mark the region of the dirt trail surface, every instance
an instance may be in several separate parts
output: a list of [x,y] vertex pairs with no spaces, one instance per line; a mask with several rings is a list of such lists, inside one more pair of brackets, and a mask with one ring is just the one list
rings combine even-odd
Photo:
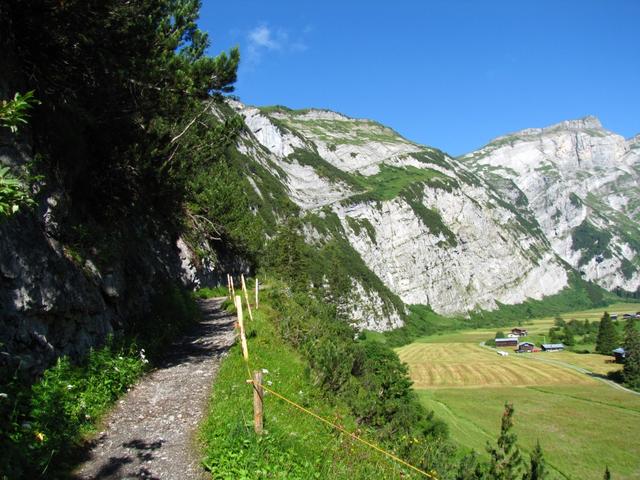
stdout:
[[157,369],[146,376],[121,400],[106,418],[103,429],[91,446],[86,463],[82,464],[74,473],[76,479],[126,479],[199,480],[205,478],[194,438],[198,424],[205,416],[211,385],[223,357],[234,341],[234,317],[220,309],[222,299],[201,300],[200,304],[204,319],[181,339],[170,347]]

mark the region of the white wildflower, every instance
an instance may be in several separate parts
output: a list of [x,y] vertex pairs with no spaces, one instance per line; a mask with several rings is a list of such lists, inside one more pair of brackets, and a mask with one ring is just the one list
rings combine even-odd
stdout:
[[273,384],[272,381],[267,381],[266,383],[270,386]]
[[269,374],[269,371],[265,368],[263,368],[262,371],[263,374]]
[[148,363],[148,359],[146,358],[145,351],[144,349],[141,349],[139,355],[141,360],[143,364],[147,364]]
[[70,390],[74,388],[74,385],[70,384],[68,384],[66,388],[68,389],[66,390]]
[[0,393],[0,398],[8,398],[8,394],[1,392]]

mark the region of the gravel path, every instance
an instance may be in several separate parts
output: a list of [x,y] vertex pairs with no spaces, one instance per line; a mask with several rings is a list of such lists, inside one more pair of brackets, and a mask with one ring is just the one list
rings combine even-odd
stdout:
[[74,478],[79,480],[98,479],[128,479],[199,480],[205,478],[194,437],[198,425],[205,415],[212,382],[218,370],[221,360],[234,341],[234,317],[220,309],[222,299],[201,300],[200,305],[203,312],[203,321],[196,326],[183,338],[171,346],[158,368],[143,378],[116,406],[105,420],[103,430],[94,441],[88,453],[88,460],[76,470]]

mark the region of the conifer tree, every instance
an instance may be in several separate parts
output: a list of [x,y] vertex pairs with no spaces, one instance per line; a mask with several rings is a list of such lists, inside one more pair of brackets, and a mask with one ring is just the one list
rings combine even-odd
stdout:
[[485,478],[483,470],[483,464],[478,460],[478,456],[475,451],[474,451],[469,454],[464,456],[460,462],[456,473],[455,480],[481,480]]
[[501,431],[495,446],[488,445],[487,450],[491,458],[488,474],[492,480],[515,480],[520,478],[522,459],[520,451],[517,445],[517,438],[516,433],[512,432],[514,408],[512,404],[506,402],[501,424]]
[[596,344],[596,352],[607,355],[611,355],[612,350],[618,347],[618,338],[616,329],[608,313],[609,312],[604,312],[602,319],[601,318]]
[[611,480],[611,474],[607,466],[604,473],[603,480]]
[[623,378],[625,383],[631,388],[640,389],[640,334],[635,325],[635,319],[629,318],[625,327],[625,340],[624,344],[625,354],[625,361],[623,371]]
[[542,449],[538,440],[535,448],[531,455],[529,468],[523,477],[523,480],[544,480],[547,476],[546,464],[544,458]]

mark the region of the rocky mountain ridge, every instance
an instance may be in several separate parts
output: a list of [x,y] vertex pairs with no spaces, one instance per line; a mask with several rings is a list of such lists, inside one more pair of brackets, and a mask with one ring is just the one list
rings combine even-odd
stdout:
[[512,181],[511,192],[521,192],[526,196],[528,207],[545,233],[553,250],[586,278],[609,290],[619,289],[634,292],[640,287],[639,259],[640,245],[640,153],[637,136],[628,140],[604,128],[594,116],[579,120],[563,122],[543,129],[529,129],[498,138],[479,150],[463,156],[460,160],[489,182],[496,184]]
[[[501,304],[514,304],[555,294],[568,286],[570,269],[553,247],[526,195],[509,176],[487,175],[467,157],[453,158],[436,149],[413,143],[390,129],[370,120],[357,120],[332,112],[312,110],[293,111],[282,107],[257,108],[235,103],[234,108],[244,117],[248,130],[239,147],[243,154],[278,172],[278,177],[293,200],[310,220],[306,233],[310,242],[322,242],[327,236],[321,223],[337,222],[338,230],[330,235],[348,243],[366,266],[389,290],[406,304],[428,304],[437,312],[445,315],[495,309]],[[383,330],[400,325],[402,312],[394,311],[382,314],[378,307],[365,312],[359,311],[352,318],[363,327]],[[378,304],[383,294],[355,281],[353,303]],[[569,122],[568,128],[594,129],[598,126],[592,118],[581,123]],[[256,193],[262,195],[259,184],[253,182]],[[526,135],[540,135],[533,128]],[[367,292],[368,300],[356,293]]]

